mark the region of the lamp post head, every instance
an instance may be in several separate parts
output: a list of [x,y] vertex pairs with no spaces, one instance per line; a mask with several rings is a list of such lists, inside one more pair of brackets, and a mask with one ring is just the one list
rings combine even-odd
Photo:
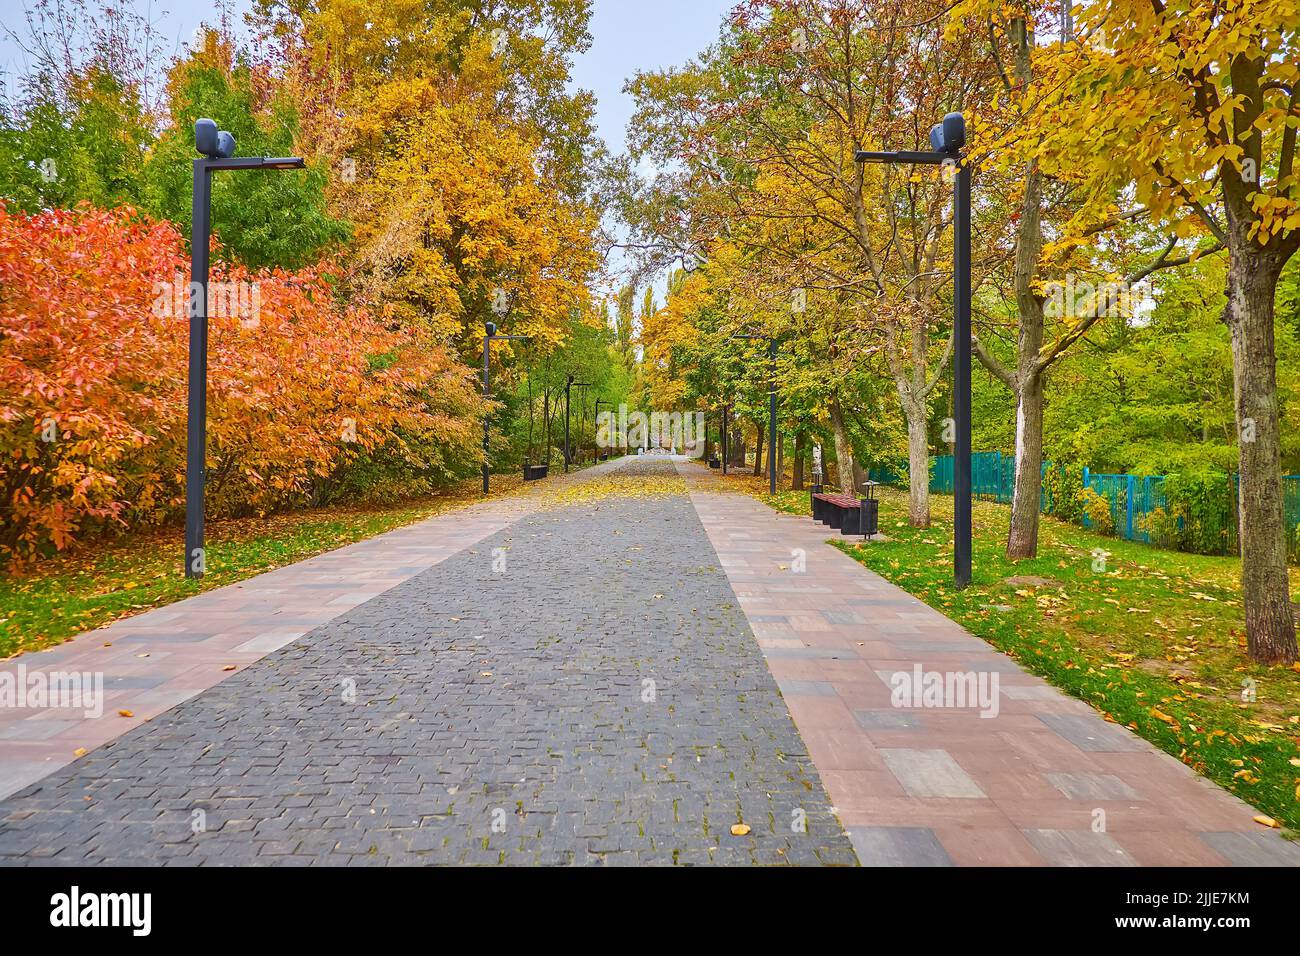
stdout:
[[964,116],[957,111],[946,115],[940,124],[935,125],[930,132],[930,143],[932,148],[938,152],[956,153],[966,145],[966,130]]
[[946,115],[941,123],[932,128],[929,139],[931,149],[927,151],[885,151],[855,150],[854,157],[856,162],[867,163],[945,165],[956,159],[961,150],[966,146],[966,128],[963,114],[955,112]]
[[201,118],[195,124],[195,147],[197,152],[211,159],[234,157],[236,144],[234,136],[227,131],[219,131],[215,122],[211,119]]
[[218,130],[215,122],[210,119],[202,118],[195,122],[194,130],[195,134],[195,147],[198,152],[206,156],[215,157],[217,150],[217,144]]
[[485,334],[489,337],[495,336],[497,329],[497,325],[493,322],[489,321],[485,323]]

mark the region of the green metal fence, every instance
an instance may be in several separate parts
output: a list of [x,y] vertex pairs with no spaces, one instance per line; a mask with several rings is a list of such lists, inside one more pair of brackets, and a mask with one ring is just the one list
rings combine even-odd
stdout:
[[[1239,548],[1237,518],[1239,475],[1222,475],[1227,488],[1218,507],[1191,509],[1177,506],[1171,511],[1165,488],[1166,476],[1142,476],[1123,474],[1095,473],[1084,467],[1081,484],[1106,502],[1110,515],[1110,528],[1097,528],[1125,539],[1173,547],[1185,547],[1187,541],[1195,541],[1199,553],[1236,554]],[[997,452],[972,453],[972,493],[977,498],[1010,504],[1014,487],[1014,456]],[[1284,520],[1287,532],[1288,552],[1293,560],[1300,560],[1300,475],[1287,475],[1283,477]],[[953,457],[938,456],[931,460],[930,491],[950,495],[953,490]],[[1049,490],[1044,486],[1040,508],[1045,514],[1054,511]],[[1084,527],[1097,527],[1097,521],[1083,517]],[[1052,467],[1050,462],[1043,462],[1043,475]]]
[[[979,499],[1010,503],[1013,497],[1015,470],[1014,456],[995,451],[972,453],[972,495]],[[953,455],[931,458],[930,490],[936,493],[953,494]],[[1048,511],[1049,496],[1044,489],[1042,510]],[[1042,472],[1045,476],[1051,463],[1043,462]]]

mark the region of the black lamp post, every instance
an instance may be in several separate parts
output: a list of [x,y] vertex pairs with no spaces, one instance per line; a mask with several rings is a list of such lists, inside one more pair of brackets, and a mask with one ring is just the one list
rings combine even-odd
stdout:
[[769,427],[768,456],[769,488],[770,494],[775,495],[777,488],[776,461],[776,451],[777,431],[776,427],[777,407],[777,396],[775,378],[775,370],[777,350],[776,340],[773,336],[757,334],[738,334],[731,337],[737,339],[757,339],[766,340],[769,364]]
[[971,453],[971,167],[961,152],[966,143],[965,121],[961,113],[949,113],[930,133],[931,151],[909,152],[883,152],[857,151],[854,158],[859,162],[902,164],[950,165],[956,167],[954,214],[954,395],[953,403],[955,432],[954,453],[954,576],[956,587],[963,588],[970,583],[972,571]]
[[490,415],[485,403],[490,400],[490,345],[492,341],[525,340],[530,336],[514,335],[496,335],[496,324],[488,320],[485,324],[485,333],[483,337],[483,394],[485,402],[482,450],[483,454],[482,471],[482,490],[485,495],[489,493],[490,480],[489,447]]
[[564,471],[567,473],[572,453],[570,441],[570,389],[575,386],[582,388],[590,385],[590,383],[576,382],[573,375],[569,374],[566,381],[565,432]]
[[578,402],[579,406],[578,415],[578,433],[575,437],[575,461],[580,463],[582,459],[582,435],[585,430],[586,414],[586,400],[591,383],[573,383],[579,390]]
[[729,430],[728,413],[729,407],[725,402],[722,406],[722,433],[721,437],[722,449],[722,471],[725,476],[728,472],[729,444]]
[[[597,398],[594,404],[593,414],[598,436],[598,431],[599,409],[602,404],[608,405],[612,411],[614,407],[613,402],[604,400]],[[595,460],[602,460],[596,438],[593,439],[595,447],[594,452]],[[607,446],[604,458],[608,458],[608,448]]]
[[232,134],[219,130],[211,119],[199,119],[195,125],[195,147],[202,157],[193,161],[191,280],[189,304],[189,341],[186,481],[186,515],[184,571],[186,578],[201,578],[205,572],[206,558],[204,548],[204,507],[206,448],[206,395],[207,373],[209,251],[211,227],[211,176],[214,171],[254,169],[301,169],[306,165],[302,158],[234,157],[236,143]]

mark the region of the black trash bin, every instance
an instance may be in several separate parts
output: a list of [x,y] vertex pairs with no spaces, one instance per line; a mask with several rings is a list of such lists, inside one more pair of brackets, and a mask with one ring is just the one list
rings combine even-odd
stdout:
[[863,485],[866,497],[860,499],[859,531],[867,538],[871,538],[878,530],[878,511],[879,501],[874,498],[874,489],[876,482],[868,480]]

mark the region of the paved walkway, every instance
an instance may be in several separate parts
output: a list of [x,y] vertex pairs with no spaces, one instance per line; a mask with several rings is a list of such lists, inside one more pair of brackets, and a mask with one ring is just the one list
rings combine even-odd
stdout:
[[304,635],[509,525],[536,505],[532,497],[493,500],[371,538],[256,577],[114,623],[47,650],[0,662],[0,672],[19,682],[35,674],[103,674],[104,698],[98,714],[81,709],[0,708],[0,799],[70,763],[78,750],[91,750],[148,721]]
[[[852,864],[852,850],[687,496],[615,497],[526,511],[512,525],[417,573],[0,804],[0,859],[10,862],[219,864],[570,863],[733,863]],[[620,464],[631,474],[672,475],[671,463]],[[420,543],[429,529],[418,526],[394,544]]]
[[[1,665],[106,671],[113,694],[99,719],[55,711],[0,711],[0,785],[22,789],[0,803],[0,863],[329,864],[460,863],[774,863],[902,865],[1069,865],[1300,864],[1300,850],[1251,821],[1254,811],[1154,748],[1018,668],[1017,664],[826,544],[826,529],[720,489],[714,476],[696,464],[625,460],[549,482],[526,495],[449,514],[88,634],[53,651]],[[963,676],[995,693],[978,707],[898,707],[891,686],[919,665],[922,675]],[[610,470],[657,487],[650,497],[598,493]],[[596,493],[547,500],[547,490],[587,482]],[[675,466],[690,494],[664,493]],[[78,746],[90,752],[63,767]]]
[[[679,466],[692,485],[691,497],[832,799],[863,864],[928,865],[1300,865],[1300,848],[1253,821],[1254,809],[1076,699],[1067,696],[935,611],[823,542],[835,533],[805,517],[778,514],[748,496],[716,492],[716,479],[694,463]],[[998,682],[995,717],[992,707],[897,706],[894,691],[912,688],[894,675],[912,676],[919,665],[923,681]],[[806,554],[806,571],[796,574],[795,550]]]

